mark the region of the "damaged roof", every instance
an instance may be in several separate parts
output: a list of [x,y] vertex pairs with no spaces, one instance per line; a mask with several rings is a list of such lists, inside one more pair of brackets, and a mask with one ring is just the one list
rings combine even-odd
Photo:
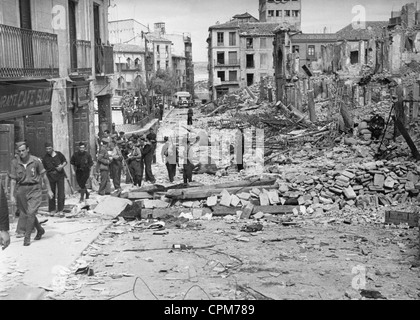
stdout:
[[279,23],[267,23],[258,22],[254,23],[244,23],[239,26],[239,32],[240,36],[274,36],[274,31],[279,25]]
[[387,27],[390,21],[365,21],[366,25],[365,28],[355,29],[352,24],[350,24],[337,32],[337,37],[340,41],[342,39],[351,40],[368,40],[375,37],[380,37],[383,32],[383,28]]
[[234,16],[233,15],[233,19],[244,19],[251,18],[256,22],[259,20],[257,19],[247,12],[246,12],[242,14],[238,14]]

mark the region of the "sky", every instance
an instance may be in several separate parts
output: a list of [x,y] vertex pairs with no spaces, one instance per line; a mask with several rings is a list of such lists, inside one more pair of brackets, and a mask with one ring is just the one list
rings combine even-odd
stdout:
[[[154,0],[150,1],[142,0],[111,0],[111,5],[109,9],[109,20],[134,19],[145,25],[149,25],[152,30],[155,22],[166,22],[166,33],[190,33],[192,41],[194,62],[207,62],[207,48],[208,28],[218,22],[223,23],[227,22],[235,15],[247,12],[259,19],[258,0]],[[321,33],[326,26],[328,32],[335,32],[351,23],[354,18],[362,13],[351,10],[358,5],[363,6],[367,21],[379,20],[384,21],[389,19],[392,11],[399,11],[404,4],[417,2],[408,0],[302,0],[302,32],[307,33]]]

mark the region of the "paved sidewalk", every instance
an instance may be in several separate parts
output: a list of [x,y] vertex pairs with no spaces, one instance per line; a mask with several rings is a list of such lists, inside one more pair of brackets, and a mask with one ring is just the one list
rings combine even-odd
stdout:
[[[47,291],[54,289],[55,281],[64,268],[68,268],[79,258],[82,253],[112,222],[93,214],[86,214],[85,216],[71,219],[64,218],[46,217],[39,214],[38,219],[49,219],[44,225],[46,233],[40,241],[32,241],[29,247],[23,247],[23,238],[15,238],[16,222],[11,223],[11,245],[5,250],[0,252],[0,300],[32,300],[41,299]],[[66,204],[77,204],[77,198],[66,200]]]

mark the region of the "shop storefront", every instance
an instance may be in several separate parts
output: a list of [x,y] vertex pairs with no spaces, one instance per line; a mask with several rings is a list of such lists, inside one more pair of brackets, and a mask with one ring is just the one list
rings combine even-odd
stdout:
[[52,141],[52,121],[51,104],[53,88],[50,82],[46,81],[30,81],[26,82],[14,82],[0,83],[0,172],[7,172],[10,168],[10,162],[14,155],[14,148],[15,142],[26,140],[30,148],[31,154],[41,157],[45,154],[45,141]]

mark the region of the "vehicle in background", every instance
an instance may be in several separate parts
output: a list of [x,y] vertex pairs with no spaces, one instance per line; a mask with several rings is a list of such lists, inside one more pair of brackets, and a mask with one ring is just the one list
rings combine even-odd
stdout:
[[122,108],[122,98],[124,97],[120,96],[114,96],[112,97],[111,106],[112,110],[121,110]]
[[173,97],[174,98],[175,106],[178,108],[187,108],[194,105],[191,99],[191,94],[188,92],[182,91],[178,91],[180,92],[176,92]]

